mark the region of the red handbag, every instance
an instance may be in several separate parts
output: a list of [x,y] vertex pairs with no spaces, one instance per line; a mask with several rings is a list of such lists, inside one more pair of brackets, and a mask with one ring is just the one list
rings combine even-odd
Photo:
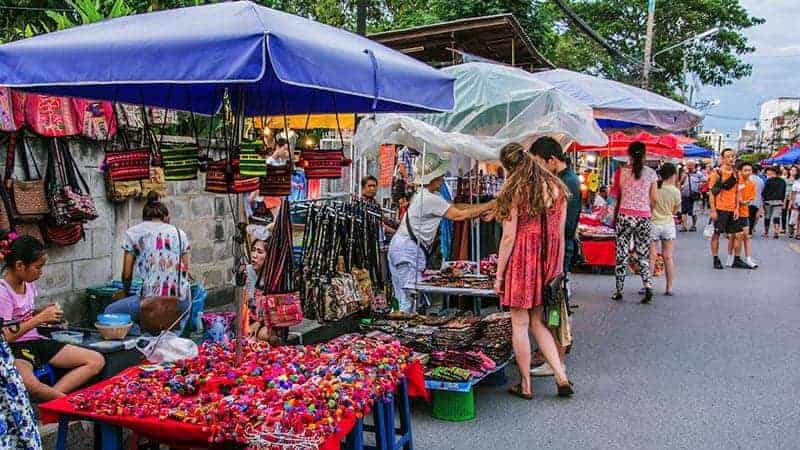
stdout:
[[117,125],[114,110],[112,102],[81,99],[76,99],[73,100],[78,120],[78,125],[82,135],[96,140],[105,140],[109,139],[116,134]]
[[341,150],[302,150],[300,157],[300,165],[304,168],[306,179],[337,179],[342,177],[342,167],[349,165],[347,160]]
[[265,294],[262,290],[255,289],[255,311],[256,319],[264,322],[269,328],[276,327],[283,328],[297,325],[303,322],[303,315],[299,292],[294,292],[275,294]]
[[44,226],[44,237],[47,241],[57,245],[64,246],[74,245],[84,237],[84,229],[82,223],[73,223],[65,225],[57,225],[49,221],[45,221]]
[[27,122],[36,133],[48,137],[58,137],[78,135],[80,131],[74,106],[70,98],[35,94],[28,94],[26,98],[25,113]]
[[5,87],[0,87],[0,131],[14,132],[20,129],[25,123],[24,106],[26,94],[17,92]]
[[123,148],[120,149],[106,150],[105,166],[111,182],[126,181],[137,181],[150,179],[150,163],[151,151],[149,147],[137,146],[133,148],[129,145],[126,133],[120,131],[119,135],[123,143]]
[[259,177],[243,178],[239,173],[239,161],[237,157],[229,160],[225,159],[209,163],[206,172],[206,182],[205,189],[207,192],[223,194],[232,193],[245,193],[255,191],[259,189]]
[[259,192],[260,196],[275,197],[282,197],[290,194],[292,186],[292,171],[289,165],[287,164],[283,166],[276,166],[266,165],[266,176],[260,177]]

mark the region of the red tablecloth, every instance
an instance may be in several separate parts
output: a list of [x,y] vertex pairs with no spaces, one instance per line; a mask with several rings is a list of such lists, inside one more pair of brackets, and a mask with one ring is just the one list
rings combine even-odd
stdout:
[[586,265],[590,266],[605,267],[615,267],[615,239],[610,239],[608,240],[582,240],[581,242],[583,251],[586,261]]
[[[80,392],[98,389],[106,385],[113,383],[126,374],[135,374],[141,370],[137,367],[132,367],[113,377],[74,393],[66,397],[48,402],[39,405],[40,417],[43,424],[57,422],[62,414],[101,421],[105,423],[127,428],[141,435],[155,440],[162,443],[187,446],[193,444],[200,447],[207,445],[210,434],[199,425],[189,424],[173,420],[162,421],[155,418],[140,418],[124,416],[111,416],[95,414],[85,411],[76,410],[69,401],[70,397]],[[429,393],[425,387],[423,366],[417,361],[413,361],[406,369],[405,374],[407,382],[409,397],[429,399]],[[338,432],[328,438],[320,448],[326,450],[339,450],[341,442],[355,426],[356,420],[354,416],[343,419],[338,425]]]

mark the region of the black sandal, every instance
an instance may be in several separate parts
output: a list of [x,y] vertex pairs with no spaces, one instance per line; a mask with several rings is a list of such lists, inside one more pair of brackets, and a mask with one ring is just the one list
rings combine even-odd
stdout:
[[612,300],[617,301],[621,301],[623,298],[623,294],[620,292],[615,292],[611,297]]
[[574,395],[574,391],[572,382],[568,381],[567,382],[567,383],[562,385],[558,384],[557,383],[558,396],[561,397],[570,397]]
[[525,394],[522,389],[521,384],[522,383],[519,383],[508,388],[508,392],[512,395],[526,400],[532,400],[534,395],[530,394]]

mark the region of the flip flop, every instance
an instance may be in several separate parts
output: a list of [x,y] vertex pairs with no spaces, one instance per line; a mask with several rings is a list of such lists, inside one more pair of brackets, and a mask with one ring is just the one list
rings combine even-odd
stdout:
[[526,400],[532,400],[534,395],[530,394],[525,394],[522,389],[521,384],[517,384],[508,388],[508,392],[512,395]]

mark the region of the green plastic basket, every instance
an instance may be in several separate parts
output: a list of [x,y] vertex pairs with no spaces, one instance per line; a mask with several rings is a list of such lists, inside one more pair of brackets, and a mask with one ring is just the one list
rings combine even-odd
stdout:
[[447,421],[456,422],[460,422],[472,420],[476,418],[473,391],[471,388],[468,392],[459,392],[443,391],[437,390],[433,391],[433,407],[432,416],[437,419]]

